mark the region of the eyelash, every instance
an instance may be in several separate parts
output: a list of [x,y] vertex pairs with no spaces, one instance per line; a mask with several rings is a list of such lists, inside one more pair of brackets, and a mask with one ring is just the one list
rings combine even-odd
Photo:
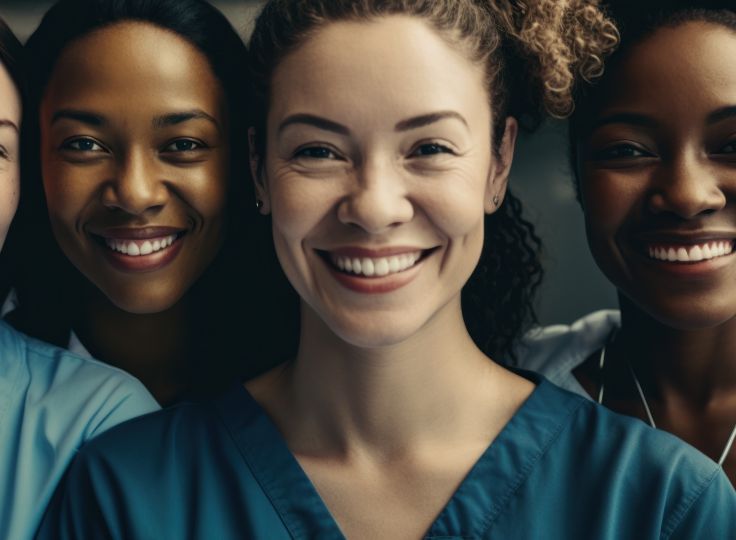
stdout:
[[[592,158],[597,161],[617,160],[634,159],[648,157],[652,157],[651,153],[635,145],[627,143],[620,143],[595,152]],[[622,155],[623,152],[628,152],[628,155]]]
[[[193,139],[183,138],[174,140],[168,143],[164,146],[163,153],[182,153],[193,152],[205,149],[207,146],[203,142]],[[184,149],[174,149],[170,150],[168,149],[179,143],[188,143],[194,146],[192,148]]]
[[0,158],[8,160],[7,159],[9,158],[9,154],[6,148],[0,145]]
[[[427,157],[436,155],[441,154],[450,154],[454,156],[455,152],[447,146],[436,142],[430,142],[428,143],[424,143],[419,145],[411,152],[410,157]],[[420,153],[423,149],[425,150],[431,148],[438,151],[427,153]]]
[[[322,146],[307,146],[297,149],[294,153],[293,158],[296,159],[302,158],[319,160],[326,159],[340,159],[337,153],[328,147]],[[310,155],[310,153],[315,153],[317,152],[323,153],[320,155]]]
[[[63,142],[61,146],[62,150],[69,150],[75,152],[98,152],[102,151],[106,152],[108,150],[101,144],[95,140],[91,138],[87,137],[78,137]],[[78,143],[91,143],[92,147],[96,146],[100,148],[97,149],[89,148],[76,148],[71,146]]]

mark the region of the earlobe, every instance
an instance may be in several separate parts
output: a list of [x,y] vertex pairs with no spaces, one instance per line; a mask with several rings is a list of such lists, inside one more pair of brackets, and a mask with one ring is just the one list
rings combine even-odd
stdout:
[[264,172],[262,168],[261,159],[257,151],[256,142],[256,132],[254,127],[249,127],[248,132],[249,160],[251,176],[254,183],[254,187],[256,195],[256,199],[255,204],[257,209],[261,214],[266,215],[270,213],[270,200],[268,196],[268,191],[264,176]]
[[486,188],[486,194],[484,205],[486,213],[493,213],[500,207],[505,196],[506,191],[513,158],[518,129],[518,124],[515,118],[508,117],[505,123],[505,127],[503,137],[497,152],[494,152],[493,160]]

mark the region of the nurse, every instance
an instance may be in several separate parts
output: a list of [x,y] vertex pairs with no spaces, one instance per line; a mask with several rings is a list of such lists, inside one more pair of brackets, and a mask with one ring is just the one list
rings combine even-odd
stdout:
[[575,168],[590,247],[600,268],[618,289],[621,311],[593,313],[569,327],[558,326],[531,333],[521,350],[519,366],[541,371],[558,384],[680,437],[722,465],[732,482],[736,483],[736,280],[736,80],[736,12],[732,2],[648,2],[646,11],[638,2],[612,2],[612,13],[623,29],[622,46],[611,59],[605,78],[582,99],[570,125]]
[[[497,268],[515,270],[521,282],[530,279],[518,254],[485,231],[503,227],[509,238],[522,226],[504,200],[519,118],[544,106],[557,115],[571,110],[570,90],[577,72],[591,76],[615,41],[615,30],[591,2],[529,3],[523,12],[513,3],[466,0],[314,0],[299,2],[275,0],[266,4],[251,38],[252,70],[257,85],[251,159],[261,214],[270,217],[276,253],[301,302],[301,335],[297,357],[260,377],[235,387],[213,403],[184,405],[130,423],[83,448],[50,510],[39,537],[94,538],[124,530],[127,538],[548,538],[585,539],[734,537],[736,494],[715,464],[668,434],[660,433],[556,387],[540,377],[509,372],[488,358],[498,342],[475,343],[465,323],[486,314],[462,308],[463,290],[476,270],[486,278],[486,297],[517,308],[515,294],[494,286]],[[501,332],[512,322],[499,316],[490,327]]]
[[[82,359],[63,350],[27,337],[0,321],[0,538],[22,540],[31,538],[56,485],[75,452],[84,441],[129,418],[157,409],[156,403],[140,383],[121,371],[90,360]],[[18,203],[20,192],[20,138],[23,77],[22,46],[0,18],[0,250],[3,244]]]
[[51,8],[27,43],[32,91],[28,113],[29,158],[27,202],[22,208],[15,247],[17,308],[10,318],[19,329],[84,355],[89,355],[136,375],[163,405],[205,390],[237,375],[257,372],[257,346],[243,347],[243,342],[257,345],[258,323],[248,320],[248,304],[258,304],[258,291],[251,292],[258,248],[248,241],[253,194],[248,197],[245,102],[245,46],[224,16],[206,2],[163,0],[62,0]]

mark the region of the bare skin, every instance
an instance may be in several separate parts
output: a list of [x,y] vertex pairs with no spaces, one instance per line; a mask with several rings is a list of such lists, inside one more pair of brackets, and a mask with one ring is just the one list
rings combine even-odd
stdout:
[[[272,213],[275,246],[284,271],[301,298],[301,338],[297,359],[245,385],[273,420],[344,534],[351,539],[422,538],[466,475],[533,390],[534,384],[497,366],[476,347],[467,332],[461,311],[460,292],[476,264],[482,243],[484,214],[495,211],[493,196],[504,192],[514,147],[516,123],[509,119],[498,157],[492,152],[491,115],[483,71],[421,21],[399,16],[363,23],[333,23],[322,29],[279,63],[273,78],[264,173],[255,184],[265,213]],[[423,253],[413,267],[380,277],[348,275],[328,260],[349,251],[364,253]],[[257,172],[259,157],[253,156],[252,167]],[[382,91],[390,80],[392,92]]]
[[[581,184],[589,243],[599,265],[619,290],[623,326],[606,354],[604,404],[616,411],[646,419],[645,411],[635,387],[627,363],[633,367],[641,383],[657,426],[682,438],[717,461],[736,422],[736,257],[731,250],[736,236],[736,140],[736,67],[728,60],[736,50],[736,31],[713,23],[691,22],[659,29],[636,45],[610,75],[598,114],[597,124],[584,147]],[[597,352],[575,373],[588,392],[596,397],[601,383]],[[688,253],[688,259],[668,260],[647,250],[665,246]],[[716,242],[730,250],[705,259],[694,248]],[[728,476],[736,485],[736,448],[732,449],[723,466]]]
[[63,252],[85,277],[79,304],[68,308],[76,334],[92,355],[137,376],[161,403],[171,403],[196,383],[190,368],[192,339],[203,339],[191,322],[189,291],[212,262],[221,246],[229,170],[229,148],[225,95],[204,54],[174,33],[144,22],[123,22],[91,32],[69,44],[59,57],[40,108],[43,180],[53,232]]

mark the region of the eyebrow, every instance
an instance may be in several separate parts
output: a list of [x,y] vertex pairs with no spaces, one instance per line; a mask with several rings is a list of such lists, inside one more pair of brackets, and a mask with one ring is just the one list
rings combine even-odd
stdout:
[[440,111],[414,117],[398,122],[395,127],[395,131],[400,132],[420,128],[447,119],[456,119],[463,123],[468,128],[468,124],[464,117],[455,111]]
[[280,133],[288,126],[296,124],[304,124],[313,126],[323,130],[333,132],[342,135],[349,135],[350,131],[347,127],[340,124],[315,115],[307,114],[294,114],[283,120],[279,126],[278,131]]
[[652,127],[656,125],[656,121],[649,117],[642,114],[634,113],[615,113],[610,115],[604,116],[594,121],[591,128],[594,130],[603,126],[606,125],[618,123],[646,127]]
[[713,124],[732,117],[736,117],[736,105],[731,106],[726,106],[719,109],[709,114],[706,120],[708,124]]
[[[281,132],[287,127],[294,124],[304,124],[313,126],[323,130],[330,131],[342,135],[349,135],[350,131],[346,126],[321,117],[309,114],[295,114],[286,118],[279,126],[278,131]],[[399,122],[395,125],[395,131],[400,132],[420,128],[440,121],[445,119],[452,118],[459,120],[467,127],[468,125],[464,117],[458,113],[453,111],[441,111],[413,117]]]
[[13,129],[17,132],[19,132],[19,128],[18,127],[15,123],[8,119],[0,119],[0,128],[4,127],[8,127]]
[[94,126],[101,126],[106,124],[107,122],[105,118],[99,115],[81,110],[71,109],[61,109],[53,114],[51,122],[51,125],[62,119],[68,119]]
[[193,109],[191,110],[171,113],[155,117],[153,121],[153,126],[156,128],[162,128],[177,125],[188,121],[201,119],[209,121],[216,126],[219,131],[220,127],[220,124],[214,117],[200,109]]

